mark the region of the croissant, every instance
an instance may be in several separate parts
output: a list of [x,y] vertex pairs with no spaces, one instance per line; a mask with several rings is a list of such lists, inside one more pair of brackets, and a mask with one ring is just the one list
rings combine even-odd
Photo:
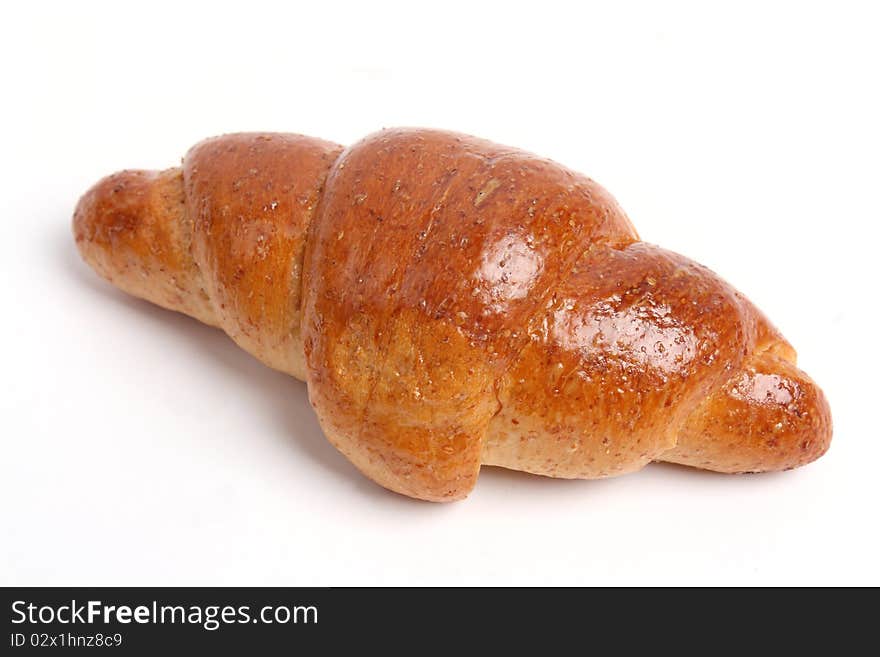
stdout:
[[124,291],[220,328],[261,362],[307,382],[309,397],[328,440],[370,479],[398,493],[434,502],[461,499],[473,489],[482,463],[561,478],[600,478],[636,471],[653,460],[730,473],[787,470],[815,460],[830,447],[831,410],[820,388],[795,365],[796,352],[759,310],[712,271],[677,254],[643,242],[615,200],[596,182],[546,159],[465,135],[422,129],[386,129],[348,147],[296,134],[234,134],[202,141],[187,153],[181,167],[160,171],[126,170],[102,179],[80,199],[72,222],[79,253],[97,273]]

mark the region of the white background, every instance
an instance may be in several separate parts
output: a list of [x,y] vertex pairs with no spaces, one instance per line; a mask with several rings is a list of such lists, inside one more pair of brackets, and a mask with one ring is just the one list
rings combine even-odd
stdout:
[[[263,3],[5,3],[0,11],[0,66],[2,70],[0,196],[5,239],[0,240],[0,413],[0,585],[644,584],[880,584],[878,392],[877,225],[880,218],[879,16],[865,3],[692,3],[514,3]],[[420,125],[464,131],[546,155],[595,178],[617,197],[645,239],[691,256],[718,271],[761,306],[800,352],[800,363],[824,388],[832,404],[836,432],[830,454],[811,466],[789,473],[735,477],[659,465],[613,481],[560,481],[486,468],[471,498],[449,506],[416,502],[387,492],[360,476],[323,438],[307,401],[305,385],[261,366],[214,329],[127,297],[99,279],[78,258],[68,225],[77,197],[101,176],[124,167],[171,167],[198,139],[233,130],[289,130],[349,143],[383,126]]]

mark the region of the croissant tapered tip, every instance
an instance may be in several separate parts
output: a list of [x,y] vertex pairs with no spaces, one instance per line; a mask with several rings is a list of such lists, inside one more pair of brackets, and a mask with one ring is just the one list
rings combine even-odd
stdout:
[[190,256],[190,238],[186,216],[182,169],[174,168],[163,171],[124,170],[101,179],[81,197],[74,213],[72,227],[78,250],[85,261],[101,276],[126,292],[164,307],[191,315],[206,323],[216,325],[217,320],[203,289],[200,275]]
[[123,170],[105,177],[92,186],[79,200],[73,216],[72,227],[77,246],[86,261],[94,267],[98,249],[105,251],[115,245],[119,248],[122,242],[130,243],[142,224],[150,218],[148,203],[152,184],[157,175],[156,171],[134,170]]
[[755,356],[745,367],[709,396],[687,421],[673,450],[664,454],[662,460],[727,473],[750,473],[789,470],[815,461],[829,450],[833,431],[830,407],[820,387],[804,372],[786,358],[769,351]]

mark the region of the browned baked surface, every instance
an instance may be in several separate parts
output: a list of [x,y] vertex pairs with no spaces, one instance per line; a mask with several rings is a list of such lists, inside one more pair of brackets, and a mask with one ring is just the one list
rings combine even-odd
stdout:
[[327,437],[370,478],[395,491],[428,500],[460,499],[473,488],[482,462],[556,477],[604,477],[636,470],[652,460],[665,460],[729,473],[787,469],[812,461],[826,451],[831,437],[830,410],[819,388],[794,365],[794,350],[751,303],[711,271],[679,255],[642,242],[616,201],[596,183],[549,160],[471,137],[431,130],[395,129],[377,133],[348,148],[298,135],[242,134],[211,139],[191,149],[182,168],[161,172],[126,171],[102,180],[82,198],[74,216],[74,230],[79,251],[98,273],[128,292],[223,328],[238,344],[269,365],[307,381],[312,402]]

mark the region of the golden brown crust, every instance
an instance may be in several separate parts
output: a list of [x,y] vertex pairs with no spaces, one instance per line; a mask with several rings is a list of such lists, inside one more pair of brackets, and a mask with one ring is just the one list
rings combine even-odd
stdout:
[[73,227],[76,243],[82,256],[100,275],[127,292],[167,308],[183,312],[211,325],[217,325],[214,309],[203,289],[202,278],[190,255],[191,225],[186,214],[182,170],[176,167],[163,172],[132,170],[122,171],[102,179],[81,198],[74,214]]
[[189,151],[182,172],[123,172],[102,181],[81,199],[73,226],[82,255],[97,271],[126,291],[217,325],[263,362],[307,380],[311,399],[327,437],[369,477],[388,488],[418,498],[441,501],[463,498],[474,487],[481,462],[558,477],[605,477],[635,470],[656,459],[727,472],[787,469],[811,461],[826,451],[832,434],[829,408],[819,388],[794,365],[794,351],[758,310],[714,273],[682,256],[642,242],[615,200],[593,181],[548,160],[471,137],[431,130],[393,129],[377,133],[348,148],[298,135],[260,134],[231,135],[203,142]]
[[364,470],[381,472],[381,484],[407,494],[434,499],[457,499],[467,494],[476,482],[485,431],[492,416],[499,411],[496,383],[529,340],[528,326],[582,252],[596,242],[625,243],[635,238],[631,225],[610,196],[590,180],[547,160],[480,140],[437,131],[387,129],[347,149],[332,170],[309,245],[306,262],[304,334],[311,398],[322,422],[342,450]]
[[790,469],[813,461],[823,455],[829,447],[832,430],[830,408],[820,388],[803,372],[792,363],[770,351],[752,355],[743,368],[739,370],[722,385],[715,388],[688,419],[679,434],[677,446],[662,456],[665,461],[728,473],[752,472]]
[[301,278],[302,260],[306,236],[328,169],[343,147],[305,136],[268,133],[232,134],[204,141],[192,148],[183,162],[187,209],[193,223],[193,257],[204,275],[205,285],[221,326],[241,347],[273,367],[305,380],[300,332]]
[[599,246],[586,251],[566,279],[553,287],[552,302],[534,323],[528,347],[502,382],[504,411],[493,421],[484,461],[553,476],[578,478],[610,476],[632,471],[661,456],[676,444],[679,427],[725,373],[738,369],[756,341],[758,318],[750,305],[713,273],[683,257],[637,241],[622,248]]

